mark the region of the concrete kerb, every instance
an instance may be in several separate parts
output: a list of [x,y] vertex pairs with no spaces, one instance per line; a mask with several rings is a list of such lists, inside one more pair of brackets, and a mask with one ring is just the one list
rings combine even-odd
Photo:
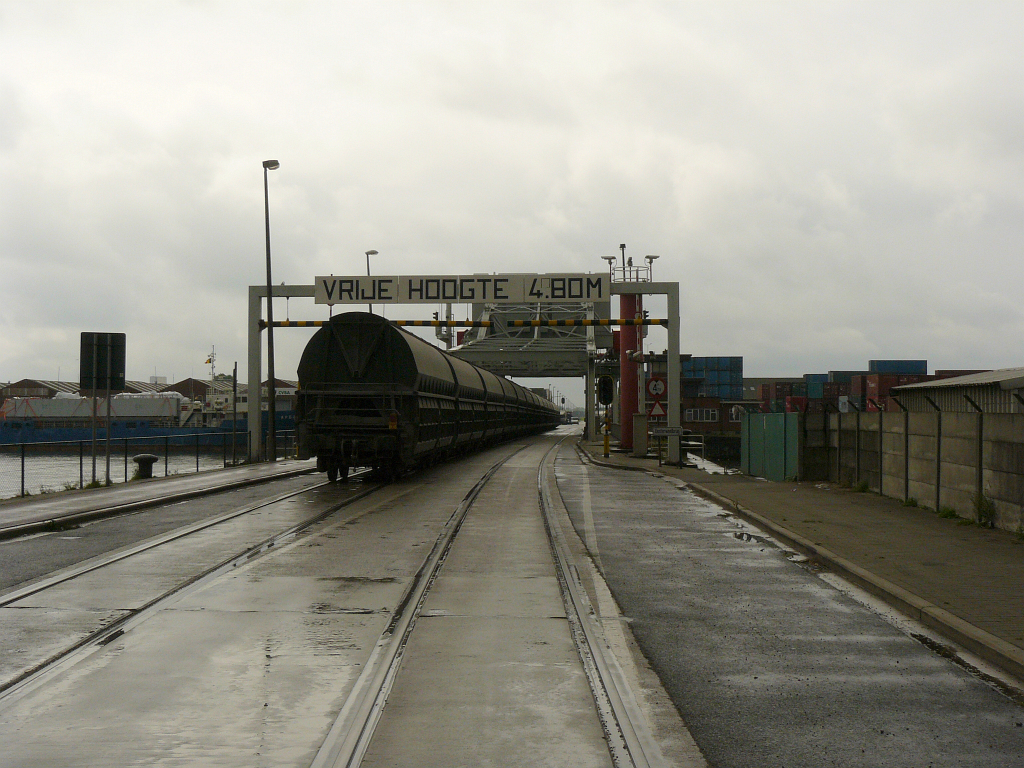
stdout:
[[[688,489],[768,531],[775,537],[807,556],[826,564],[832,571],[885,602],[902,613],[952,640],[976,655],[1009,673],[1020,680],[1024,680],[1024,651],[952,614],[928,601],[876,575],[745,507],[737,502],[699,484],[675,478]],[[608,462],[594,456],[581,441],[577,445],[593,464],[603,467],[652,473],[651,469]]]

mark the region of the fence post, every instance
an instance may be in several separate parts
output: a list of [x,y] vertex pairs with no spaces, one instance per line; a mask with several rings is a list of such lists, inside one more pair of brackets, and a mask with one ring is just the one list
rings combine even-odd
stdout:
[[165,459],[165,477],[169,476],[169,436],[164,435]]
[[196,463],[196,472],[199,473],[199,433],[195,433]]
[[969,396],[965,394],[964,397],[967,401],[975,410],[977,414],[977,462],[976,475],[977,501],[979,505],[984,494],[983,480],[984,446],[984,413],[982,408]]
[[80,453],[80,479],[79,488],[82,489],[84,488],[84,441],[79,441]]
[[128,464],[129,442],[129,438],[126,437],[124,440],[124,463],[125,483],[127,483],[129,479],[128,474]]
[[837,439],[836,456],[837,454],[836,467],[837,471],[836,480],[837,485],[842,485],[842,412],[837,409],[836,413],[837,421],[837,426],[836,431]]
[[942,413],[940,408],[933,399],[925,395],[924,398],[932,406],[936,413],[936,443],[935,480],[935,503],[934,508],[937,513],[940,509],[941,495],[941,459],[942,437]]
[[861,413],[859,409],[856,411],[855,428],[856,432],[855,447],[855,485],[859,485],[861,481],[861,444],[862,440],[861,429]]
[[879,486],[878,491],[880,495],[884,495],[883,490],[884,456],[884,411],[879,407],[878,426],[878,449],[879,453],[878,464],[878,482]]
[[26,494],[25,493],[25,445],[23,442],[20,447],[21,447],[21,483],[20,481],[21,488],[21,492],[20,494],[23,498]]
[[909,411],[904,408],[904,480],[904,501],[909,502],[909,490],[910,480],[909,476],[910,462],[910,434],[909,430],[910,418]]

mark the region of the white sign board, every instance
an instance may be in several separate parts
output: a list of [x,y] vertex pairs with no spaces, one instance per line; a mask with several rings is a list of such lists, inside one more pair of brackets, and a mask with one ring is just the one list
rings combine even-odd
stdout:
[[552,274],[495,274],[396,276],[316,276],[314,287],[314,303],[331,305],[358,304],[459,303],[508,303],[517,304],[607,301],[611,292],[608,274],[556,273]]

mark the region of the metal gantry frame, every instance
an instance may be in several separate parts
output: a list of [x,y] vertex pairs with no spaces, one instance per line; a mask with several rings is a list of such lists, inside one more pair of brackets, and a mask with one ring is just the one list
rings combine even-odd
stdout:
[[[668,404],[667,415],[667,427],[680,427],[681,377],[680,344],[681,324],[678,282],[611,282],[611,295],[665,295],[667,299],[668,332],[666,400]],[[672,439],[669,443],[668,462],[678,464],[681,458],[680,442]]]
[[[595,402],[597,346],[595,340],[595,327],[589,325],[564,328],[545,327],[544,331],[553,332],[553,337],[542,338],[540,326],[502,329],[508,332],[502,337],[513,347],[502,349],[500,341],[493,349],[505,355],[512,350],[524,355],[544,355],[550,360],[565,360],[566,353],[581,352],[585,357],[586,414],[588,437],[596,440],[597,415]],[[263,328],[263,300],[268,297],[267,285],[249,286],[248,307],[248,362],[247,366],[248,394],[247,408],[249,439],[249,460],[254,463],[262,458],[264,451],[262,428],[262,347],[260,334]],[[668,378],[666,396],[668,404],[667,421],[668,427],[679,427],[681,387],[679,284],[667,282],[612,282],[611,295],[666,295],[668,305]],[[571,305],[535,304],[513,307],[520,314],[526,312],[540,318],[545,314],[576,313],[589,320],[595,319],[594,304]],[[271,286],[274,298],[314,298],[314,285]],[[488,332],[490,328],[475,329],[471,346],[483,340],[481,351],[485,351],[488,334],[498,343],[498,338]],[[678,441],[670,441],[668,461],[678,463],[681,453]],[[566,376],[564,372],[527,371],[507,374],[526,376]],[[500,313],[494,305],[481,308],[481,319],[496,320]],[[581,362],[573,364],[575,375],[580,375]],[[480,367],[487,368],[485,361],[479,361]]]

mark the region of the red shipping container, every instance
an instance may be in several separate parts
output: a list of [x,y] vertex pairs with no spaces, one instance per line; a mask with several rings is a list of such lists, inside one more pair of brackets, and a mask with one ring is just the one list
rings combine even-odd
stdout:
[[850,387],[849,383],[829,382],[825,382],[823,385],[823,394],[826,399],[836,398],[850,394]]
[[789,396],[785,398],[785,412],[790,413],[806,412],[807,406],[808,398],[803,396]]

